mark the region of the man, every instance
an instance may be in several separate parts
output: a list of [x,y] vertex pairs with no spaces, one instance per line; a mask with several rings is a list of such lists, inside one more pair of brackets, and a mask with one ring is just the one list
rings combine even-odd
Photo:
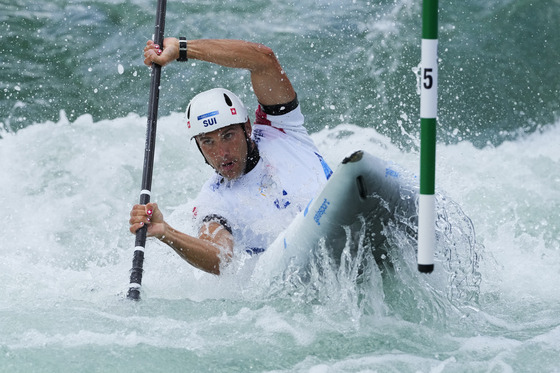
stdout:
[[209,273],[220,274],[220,269],[235,255],[256,255],[264,250],[321,189],[332,172],[321,157],[303,125],[303,118],[294,89],[272,50],[264,45],[238,40],[179,40],[175,38],[165,38],[162,49],[149,40],[144,50],[144,63],[149,66],[153,62],[163,66],[175,60],[195,59],[229,67],[249,70],[253,89],[259,103],[254,128],[251,124],[245,107],[236,95],[223,88],[212,89],[199,94],[192,99],[186,110],[188,136],[195,141],[205,160],[217,172],[204,185],[196,201],[193,217],[200,230],[197,238],[175,230],[166,222],[156,203],[133,206],[130,216],[130,230],[133,234],[146,223],[149,235],[157,238],[171,247],[190,264]]

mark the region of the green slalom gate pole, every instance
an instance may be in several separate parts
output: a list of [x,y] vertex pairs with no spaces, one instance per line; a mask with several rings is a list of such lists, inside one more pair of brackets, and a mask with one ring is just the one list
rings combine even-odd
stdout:
[[435,230],[435,173],[437,98],[438,76],[437,62],[438,32],[438,0],[423,0],[422,11],[422,35],[420,80],[421,92],[420,115],[421,119],[420,152],[420,191],[418,221],[418,271],[425,273],[431,273],[434,268]]

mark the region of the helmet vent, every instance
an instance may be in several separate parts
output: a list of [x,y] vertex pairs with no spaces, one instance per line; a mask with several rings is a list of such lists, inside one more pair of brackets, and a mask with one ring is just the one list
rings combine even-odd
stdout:
[[187,111],[187,119],[190,119],[190,113],[191,105],[189,105]]
[[233,107],[233,104],[230,98],[227,94],[224,93],[224,96],[226,104],[231,107],[232,105]]

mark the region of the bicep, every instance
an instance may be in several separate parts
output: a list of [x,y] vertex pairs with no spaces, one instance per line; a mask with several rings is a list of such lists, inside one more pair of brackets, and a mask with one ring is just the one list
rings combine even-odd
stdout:
[[250,69],[252,86],[259,102],[265,105],[273,105],[282,104],[294,100],[296,96],[295,91],[286,73],[282,67],[273,51],[269,48],[260,44],[258,47],[260,56],[258,59],[260,62]]

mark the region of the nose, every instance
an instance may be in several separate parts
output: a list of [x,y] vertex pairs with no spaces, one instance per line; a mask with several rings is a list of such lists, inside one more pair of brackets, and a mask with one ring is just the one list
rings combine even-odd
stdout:
[[226,158],[229,154],[230,153],[229,149],[227,145],[224,141],[220,141],[217,143],[216,150],[216,154],[221,157],[224,158]]

